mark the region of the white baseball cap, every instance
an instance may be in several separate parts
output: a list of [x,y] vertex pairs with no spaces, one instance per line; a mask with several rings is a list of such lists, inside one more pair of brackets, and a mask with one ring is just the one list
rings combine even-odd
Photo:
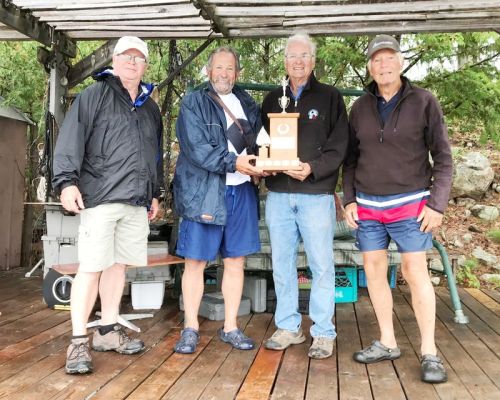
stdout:
[[137,37],[133,36],[124,36],[119,39],[115,46],[113,53],[114,55],[121,54],[127,50],[132,49],[137,49],[143,54],[145,58],[148,58],[148,50],[147,45],[144,41]]

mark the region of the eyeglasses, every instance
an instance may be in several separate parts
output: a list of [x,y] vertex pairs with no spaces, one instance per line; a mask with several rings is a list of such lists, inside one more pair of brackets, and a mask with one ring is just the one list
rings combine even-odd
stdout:
[[299,60],[307,61],[314,57],[314,56],[308,53],[304,53],[302,54],[291,54],[285,55],[285,58],[290,61],[293,61],[291,62],[301,59]]
[[145,64],[147,60],[143,57],[136,56],[132,56],[127,54],[122,54],[118,54],[118,56],[123,60],[127,62],[134,61],[134,63],[141,64]]

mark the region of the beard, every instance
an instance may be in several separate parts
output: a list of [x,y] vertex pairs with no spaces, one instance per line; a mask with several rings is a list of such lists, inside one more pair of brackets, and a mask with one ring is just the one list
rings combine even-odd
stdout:
[[226,95],[227,94],[231,93],[232,89],[235,83],[228,80],[215,79],[217,80],[211,82],[213,87],[218,94]]

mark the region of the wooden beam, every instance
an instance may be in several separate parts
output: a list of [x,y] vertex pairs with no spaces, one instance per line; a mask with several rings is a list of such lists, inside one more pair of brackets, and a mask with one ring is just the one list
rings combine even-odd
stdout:
[[18,32],[31,38],[50,48],[54,48],[60,51],[67,56],[72,57],[76,57],[76,44],[65,35],[59,32],[55,32],[50,26],[45,23],[39,21],[27,12],[21,10],[15,6],[8,0],[2,0],[0,4],[0,22],[14,29]]
[[89,76],[98,68],[105,66],[111,61],[114,47],[115,47],[117,40],[111,40],[106,43],[89,55],[71,67],[68,72],[68,87],[71,88],[75,86],[84,80]]
[[360,15],[378,13],[422,12],[443,11],[455,11],[475,9],[475,10],[500,9],[500,2],[497,0],[462,0],[458,2],[455,0],[431,0],[421,1],[403,2],[391,2],[360,4],[336,5],[313,5],[301,6],[295,5],[287,7],[277,6],[260,6],[238,7],[234,6],[216,7],[216,13],[218,17],[268,17],[272,16],[297,17],[329,16],[348,15]]
[[[500,25],[500,18],[492,18],[490,19],[484,19],[470,20],[470,19],[458,20],[399,21],[379,22],[381,21],[361,23],[342,23],[326,25],[315,25],[308,28],[307,32],[312,35],[319,35],[323,36],[336,35],[368,35],[384,33],[390,34],[448,32],[485,31],[491,31],[497,29]],[[256,28],[234,29],[229,29],[230,37],[248,38],[271,37],[284,37],[288,36],[295,31],[296,27],[291,27],[282,29],[268,28]]]
[[217,16],[215,6],[210,5],[205,3],[204,0],[193,0],[193,5],[197,8],[201,10],[201,16],[206,19],[210,20],[212,22],[214,31],[222,34],[227,37],[228,35],[228,31],[224,23],[223,19]]
[[222,37],[222,34],[215,34],[210,30],[205,33],[196,31],[194,32],[179,32],[141,31],[110,31],[91,30],[87,31],[67,31],[68,36],[77,40],[100,40],[114,38],[118,38],[129,35],[133,36],[137,36],[143,39],[170,39],[174,38],[179,39],[205,39],[209,37]]

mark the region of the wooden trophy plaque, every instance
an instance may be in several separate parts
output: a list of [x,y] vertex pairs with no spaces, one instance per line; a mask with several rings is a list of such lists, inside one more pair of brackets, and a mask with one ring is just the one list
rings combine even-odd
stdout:
[[259,152],[259,156],[256,161],[256,166],[266,171],[274,171],[297,170],[301,169],[299,158],[297,156],[297,134],[299,113],[269,113],[268,116],[270,120],[270,146],[261,146]]

